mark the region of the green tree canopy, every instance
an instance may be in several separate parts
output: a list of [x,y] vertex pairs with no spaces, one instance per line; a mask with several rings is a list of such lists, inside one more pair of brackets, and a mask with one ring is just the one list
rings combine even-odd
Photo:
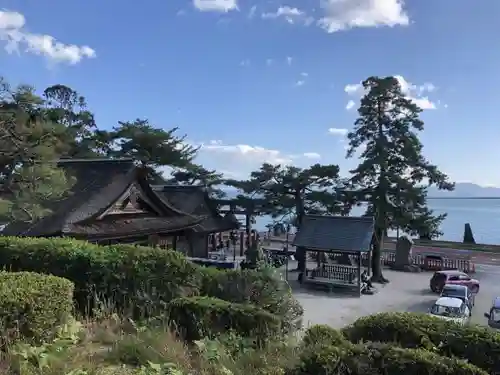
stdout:
[[62,140],[65,135],[65,126],[49,119],[43,107],[44,100],[36,95],[31,87],[23,85],[13,89],[5,80],[0,80],[0,220],[6,222],[16,221],[33,222],[50,213],[48,208],[50,201],[58,199],[67,193],[73,181],[60,169],[56,165],[56,160],[59,156],[57,152],[62,148]]
[[[295,226],[300,228],[303,216],[308,213],[313,214],[323,213],[332,214],[347,213],[351,209],[337,199],[336,190],[343,181],[339,178],[339,167],[335,165],[324,165],[316,164],[306,168],[300,168],[292,166],[274,165],[265,163],[258,170],[251,173],[250,179],[241,181],[230,180],[226,183],[241,190],[248,196],[258,196],[262,209],[260,213],[270,215],[279,222],[291,217],[295,218]],[[299,250],[297,255],[300,270],[305,260],[304,254]]]
[[171,172],[172,178],[169,182],[170,182],[182,185],[199,185],[205,187],[211,197],[218,199],[224,198],[227,194],[220,188],[225,182],[223,174],[213,170],[209,170],[198,164],[190,164],[181,169],[175,169]]
[[162,168],[170,167],[173,168],[186,168],[191,166],[198,149],[190,145],[185,142],[185,136],[176,136],[177,128],[166,130],[152,126],[148,120],[137,119],[131,122],[122,122],[110,132],[101,131],[96,134],[97,139],[96,143],[101,144],[101,149],[105,152],[106,156],[117,158],[128,157],[132,158],[148,170],[150,179],[153,183],[165,183],[166,181],[162,175]]
[[384,282],[380,266],[380,244],[386,229],[398,227],[411,234],[418,234],[424,237],[432,237],[439,234],[439,225],[446,215],[435,215],[427,206],[427,187],[434,184],[440,189],[452,190],[454,186],[445,174],[423,156],[423,146],[417,134],[423,130],[424,124],[419,115],[423,110],[405,96],[397,79],[393,77],[370,77],[362,83],[366,93],[362,99],[358,112],[359,116],[352,131],[348,134],[349,146],[347,157],[352,157],[358,150],[360,163],[352,172],[350,183],[357,193],[357,199],[368,202],[367,214],[375,215],[376,222],[373,263],[374,278]]
[[271,215],[275,219],[280,218],[279,222],[286,217],[297,216],[296,226],[300,226],[302,216],[307,213],[324,213],[335,214],[345,211],[346,207],[338,200],[335,190],[341,182],[339,175],[339,167],[335,165],[324,165],[316,164],[306,168],[301,168],[290,166],[275,165],[264,163],[258,171],[253,171],[249,179],[240,181],[228,180],[227,184],[237,188],[248,195],[258,197],[265,203],[263,213]]
[[58,84],[49,87],[45,89],[43,94],[44,102],[44,110],[47,120],[65,127],[65,131],[62,138],[64,146],[62,156],[66,157],[79,158],[95,157],[99,155],[97,148],[95,133],[97,129],[93,113],[88,110],[86,101],[84,97],[74,90],[67,86]]

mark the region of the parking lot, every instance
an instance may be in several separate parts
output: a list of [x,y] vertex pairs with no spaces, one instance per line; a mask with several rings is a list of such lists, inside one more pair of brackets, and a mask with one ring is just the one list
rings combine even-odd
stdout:
[[[430,291],[429,282],[432,272],[410,273],[384,270],[384,276],[391,281],[387,285],[374,284],[378,291],[375,295],[351,296],[341,293],[310,290],[300,286],[296,283],[297,273],[289,272],[289,279],[295,296],[304,308],[304,326],[315,324],[327,324],[336,328],[340,328],[353,322],[360,317],[381,312],[427,312],[438,296]],[[475,274],[470,275],[479,280],[481,287],[475,301],[475,305],[472,312],[472,323],[486,325],[486,318],[482,315],[489,310],[493,298],[500,295],[500,266],[490,265],[477,265]]]

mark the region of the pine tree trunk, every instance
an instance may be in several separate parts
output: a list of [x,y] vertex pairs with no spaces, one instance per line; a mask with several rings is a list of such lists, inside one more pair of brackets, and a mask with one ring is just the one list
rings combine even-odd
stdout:
[[304,266],[306,262],[306,252],[304,248],[302,247],[298,247],[296,248],[295,257],[297,261],[297,271],[300,271],[304,269]]
[[[297,191],[295,194],[295,200],[297,219],[297,229],[300,230],[304,213],[304,203],[302,198],[301,191]],[[297,270],[299,271],[304,270],[307,262],[306,257],[306,249],[301,247],[297,247],[296,250],[295,255],[297,262]]]
[[375,231],[375,240],[373,241],[372,264],[371,263],[372,269],[372,281],[379,283],[387,283],[388,281],[383,275],[381,265],[381,241],[383,234],[383,230],[376,228]]

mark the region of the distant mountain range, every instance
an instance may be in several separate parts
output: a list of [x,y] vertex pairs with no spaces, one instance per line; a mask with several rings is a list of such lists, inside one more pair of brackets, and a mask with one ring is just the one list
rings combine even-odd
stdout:
[[[434,187],[430,187],[428,196],[434,198],[454,198],[458,197],[465,198],[471,198],[492,197],[496,198],[500,197],[500,188],[494,187],[485,187],[471,183],[457,183],[454,191],[443,191],[439,190]],[[229,188],[230,189],[223,189],[228,193],[228,198],[232,198],[237,195],[237,191],[233,189]]]
[[429,190],[428,196],[436,198],[453,198],[458,197],[469,198],[492,197],[500,197],[500,188],[494,187],[485,187],[471,183],[457,183],[455,186],[455,190],[450,192],[448,191],[441,191],[432,186]]

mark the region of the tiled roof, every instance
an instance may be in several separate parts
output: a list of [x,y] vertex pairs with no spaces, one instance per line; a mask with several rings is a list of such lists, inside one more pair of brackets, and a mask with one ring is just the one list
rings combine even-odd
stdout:
[[165,234],[185,229],[197,225],[200,220],[191,216],[179,216],[175,217],[137,217],[125,218],[121,217],[113,218],[106,218],[102,220],[69,225],[65,233],[66,235],[94,239],[112,237],[118,237],[139,235],[160,234]]
[[168,202],[180,211],[198,217],[204,218],[197,226],[193,228],[195,231],[206,232],[220,232],[239,228],[239,223],[233,215],[222,217],[219,213],[214,203],[209,197],[203,187],[199,186],[173,185],[159,185],[152,188],[163,200]]
[[334,216],[306,215],[303,219],[301,226],[294,238],[293,245],[321,251],[327,251],[364,252],[369,251],[374,227],[374,220],[370,217],[354,217]]

